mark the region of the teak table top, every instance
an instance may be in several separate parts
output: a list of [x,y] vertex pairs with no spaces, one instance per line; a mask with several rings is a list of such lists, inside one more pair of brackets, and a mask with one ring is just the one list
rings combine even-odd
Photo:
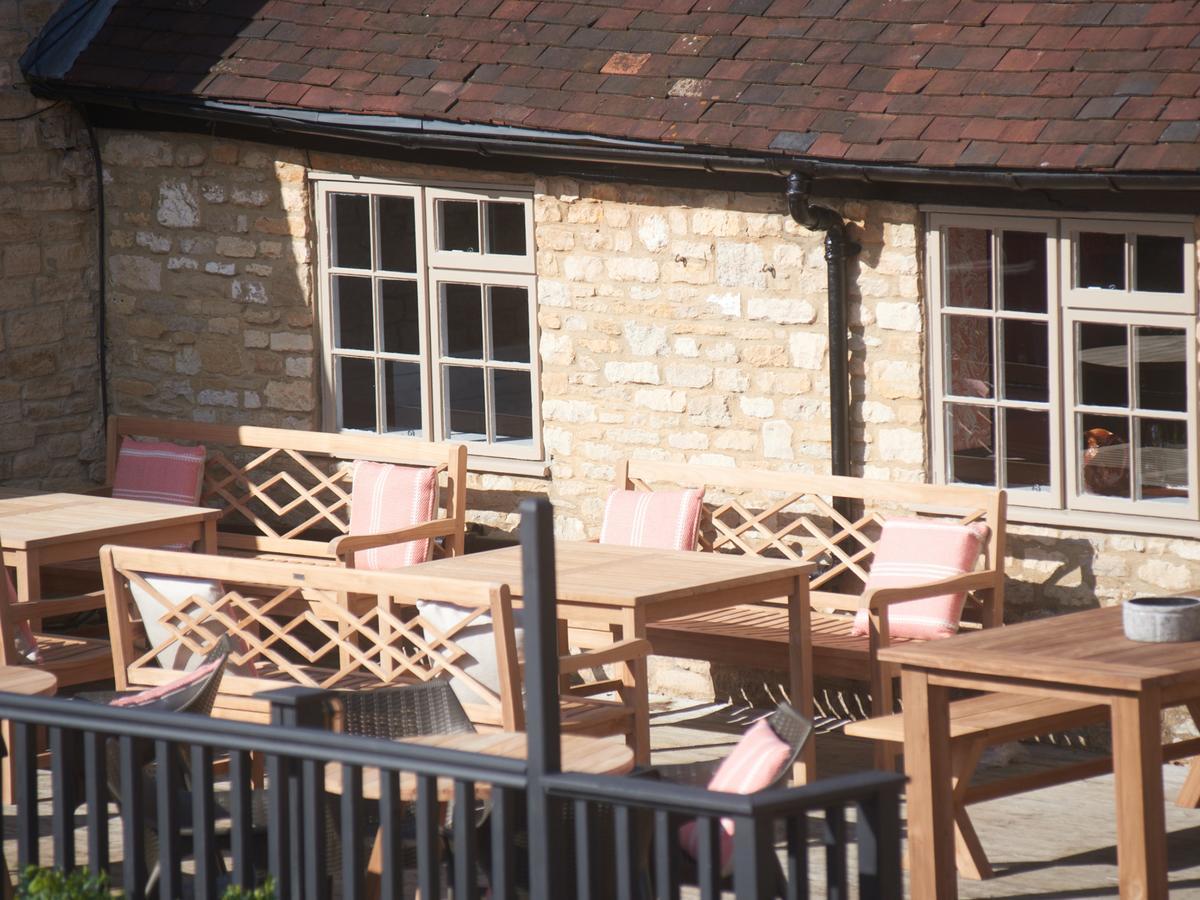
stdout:
[[148,525],[179,525],[216,518],[222,513],[219,509],[120,499],[88,494],[27,492],[10,489],[0,489],[0,534],[7,550],[29,550],[67,540],[93,539],[119,535],[129,529],[140,530]]
[[[563,540],[555,545],[557,595],[560,602],[632,607],[753,586],[809,573],[812,564],[758,557],[643,548]],[[523,595],[520,546],[510,547],[422,563],[422,571],[444,577],[507,583],[514,597]]]
[[1027,680],[1094,689],[1137,692],[1151,686],[1162,688],[1195,679],[1200,671],[1200,642],[1152,643],[1130,641],[1123,633],[1122,608],[1118,605],[1031,621],[962,635],[943,641],[916,642],[880,650],[880,660],[931,670],[994,676],[1010,681]]
[[10,666],[0,665],[0,690],[13,693],[31,696],[38,695],[53,695],[57,688],[57,679],[54,674],[31,666]]

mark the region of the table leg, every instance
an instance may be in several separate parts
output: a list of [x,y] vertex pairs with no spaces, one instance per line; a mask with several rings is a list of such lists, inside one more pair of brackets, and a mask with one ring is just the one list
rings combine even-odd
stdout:
[[[809,599],[807,577],[796,577],[793,582],[789,597],[789,687],[792,705],[803,715],[812,721],[814,696],[812,669],[811,613]],[[816,758],[815,741],[811,736],[793,767],[792,777],[794,785],[806,784],[816,779]]]
[[957,869],[963,876],[977,880],[992,878],[993,872],[966,809],[965,795],[985,746],[980,740],[960,741],[951,751],[955,820]]
[[[19,552],[16,559],[15,568],[17,595],[17,603],[41,599],[40,563],[36,551]],[[35,632],[41,631],[41,619],[28,619],[30,628]]]
[[[627,743],[633,750],[636,765],[648,765],[650,761],[649,713],[648,694],[648,665],[644,656],[621,663],[620,675],[627,701],[632,704],[634,717],[632,734],[628,736]],[[633,608],[623,612],[621,624],[624,639],[644,639],[646,635],[646,622],[643,609]]]
[[905,699],[904,720],[904,746],[905,770],[909,780],[907,791],[908,844],[911,875],[911,896],[925,900],[952,900],[957,897],[955,846],[955,824],[949,740],[949,688],[930,683],[926,671],[902,669],[902,691]]
[[1115,697],[1111,702],[1113,757],[1116,800],[1117,841],[1120,893],[1121,897],[1157,900],[1168,897],[1167,861],[1162,773],[1161,725],[1160,721],[1161,699],[1158,689],[1145,689],[1139,695]]
[[199,551],[206,554],[215,554],[218,552],[217,535],[217,521],[214,519],[209,519],[204,521],[202,528],[202,533],[199,544]]
[[[1176,800],[1176,805],[1185,808],[1200,808],[1200,756],[1192,758],[1186,780]],[[1194,726],[1200,729],[1200,701],[1188,701],[1187,707],[1192,717]]]

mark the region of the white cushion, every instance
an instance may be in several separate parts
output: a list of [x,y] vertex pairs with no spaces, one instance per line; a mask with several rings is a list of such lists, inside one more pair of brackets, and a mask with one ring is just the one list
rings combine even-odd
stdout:
[[[166,610],[159,598],[148,592],[137,582],[130,580],[130,588],[144,626],[151,648],[167,645],[155,655],[163,668],[192,672],[203,663],[203,654],[194,654],[191,649],[177,641],[166,644],[173,637],[161,620]],[[220,581],[173,576],[143,574],[144,580],[174,608],[194,596],[206,604],[213,605],[226,593]],[[216,620],[209,620],[202,627],[217,637],[227,632],[225,624]],[[194,617],[201,609],[195,602],[180,611]],[[183,623],[178,620],[178,614],[173,614],[176,624],[182,629]],[[203,634],[195,634],[195,640],[203,640]]]
[[[450,638],[465,654],[455,664],[467,674],[499,696],[501,692],[496,654],[495,634],[490,613],[484,612]],[[431,627],[444,634],[472,612],[464,607],[445,602],[418,600],[416,605],[422,617]],[[451,688],[463,704],[478,704],[483,701],[482,696],[462,679],[456,677],[451,679]],[[523,629],[521,625],[521,610],[514,610],[513,616],[516,650],[519,659],[523,645]],[[449,656],[449,650],[443,650],[442,655]]]

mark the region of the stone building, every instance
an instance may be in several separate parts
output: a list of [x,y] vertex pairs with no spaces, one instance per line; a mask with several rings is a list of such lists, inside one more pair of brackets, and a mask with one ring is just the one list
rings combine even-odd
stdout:
[[[846,419],[849,474],[873,478],[999,484],[1010,489],[1010,620],[1200,584],[1196,345],[1196,213],[1200,209],[1199,16],[1188,2],[1015,4],[790,0],[608,4],[496,0],[420,4],[130,0],[93,4],[67,0],[21,61],[34,95],[18,89],[4,107],[20,113],[53,100],[54,111],[21,124],[0,147],[0,196],[24,218],[4,218],[5,358],[9,373],[0,409],[24,431],[6,427],[0,472],[48,482],[82,475],[73,460],[93,461],[100,411],[91,386],[96,319],[91,290],[102,287],[108,410],[317,429],[351,428],[470,442],[473,473],[468,507],[480,531],[510,531],[521,495],[549,492],[564,539],[595,536],[616,459],[631,456],[787,470],[830,471],[836,420]],[[831,325],[826,220],[845,229],[845,342]],[[82,122],[94,125],[105,178],[97,206]],[[104,246],[92,237],[102,209]],[[830,405],[843,381],[849,401]]]

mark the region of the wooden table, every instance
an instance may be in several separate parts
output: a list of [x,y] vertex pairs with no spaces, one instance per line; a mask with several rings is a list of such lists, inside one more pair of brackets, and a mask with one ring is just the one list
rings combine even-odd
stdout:
[[[41,599],[41,566],[96,558],[101,545],[111,543],[147,547],[158,547],[170,544],[198,542],[201,552],[216,552],[216,523],[222,512],[217,509],[111,498],[97,495],[66,493],[42,493],[0,488],[0,541],[3,545],[3,564],[16,568],[17,602]],[[64,606],[63,612],[78,611]]]
[[[562,770],[576,773],[615,775],[628,773],[634,766],[633,750],[618,741],[577,735],[562,735]],[[528,736],[524,733],[502,732],[428,735],[405,738],[403,742],[458,751],[479,753],[517,760],[526,759]],[[365,769],[363,773],[363,798],[375,800],[379,799],[378,769]],[[342,768],[340,764],[328,764],[326,772],[326,790],[340,794],[342,789]],[[416,777],[411,773],[402,773],[400,780],[401,800],[410,801],[416,798]],[[446,803],[453,799],[454,780],[438,778],[438,799]],[[490,786],[480,781],[476,790],[487,791]]]
[[[811,564],[749,556],[651,549],[584,542],[558,542],[555,549],[558,617],[574,626],[596,629],[618,629],[624,639],[646,638],[646,623],[747,603],[787,598],[791,641],[789,649],[791,701],[804,716],[812,717],[811,645],[808,582]],[[420,570],[434,576],[507,583],[514,598],[523,595],[520,546],[426,562]],[[645,659],[620,665],[620,679],[634,700],[634,730],[631,741],[638,764],[650,762],[648,687]],[[813,777],[815,759],[813,744],[809,741],[794,772],[798,781]]]
[[[57,679],[53,674],[31,666],[10,666],[0,665],[0,690],[29,696],[38,695],[49,696],[54,695],[57,689]],[[0,726],[0,735],[9,754],[3,766],[2,801],[7,804],[12,802],[15,773],[15,761],[11,754],[13,747],[11,723],[6,720]]]
[[[1119,605],[1049,618],[937,641],[908,644],[880,651],[880,660],[901,664],[905,722],[905,767],[909,780],[907,805],[912,897],[950,899],[957,895],[947,699],[951,687],[1083,700],[1108,705],[1111,709],[1120,895],[1125,898],[1166,898],[1168,894],[1160,713],[1163,708],[1184,704],[1200,724],[1200,642],[1138,643],[1124,638]],[[1197,792],[1195,764],[1188,784],[1193,795]]]

